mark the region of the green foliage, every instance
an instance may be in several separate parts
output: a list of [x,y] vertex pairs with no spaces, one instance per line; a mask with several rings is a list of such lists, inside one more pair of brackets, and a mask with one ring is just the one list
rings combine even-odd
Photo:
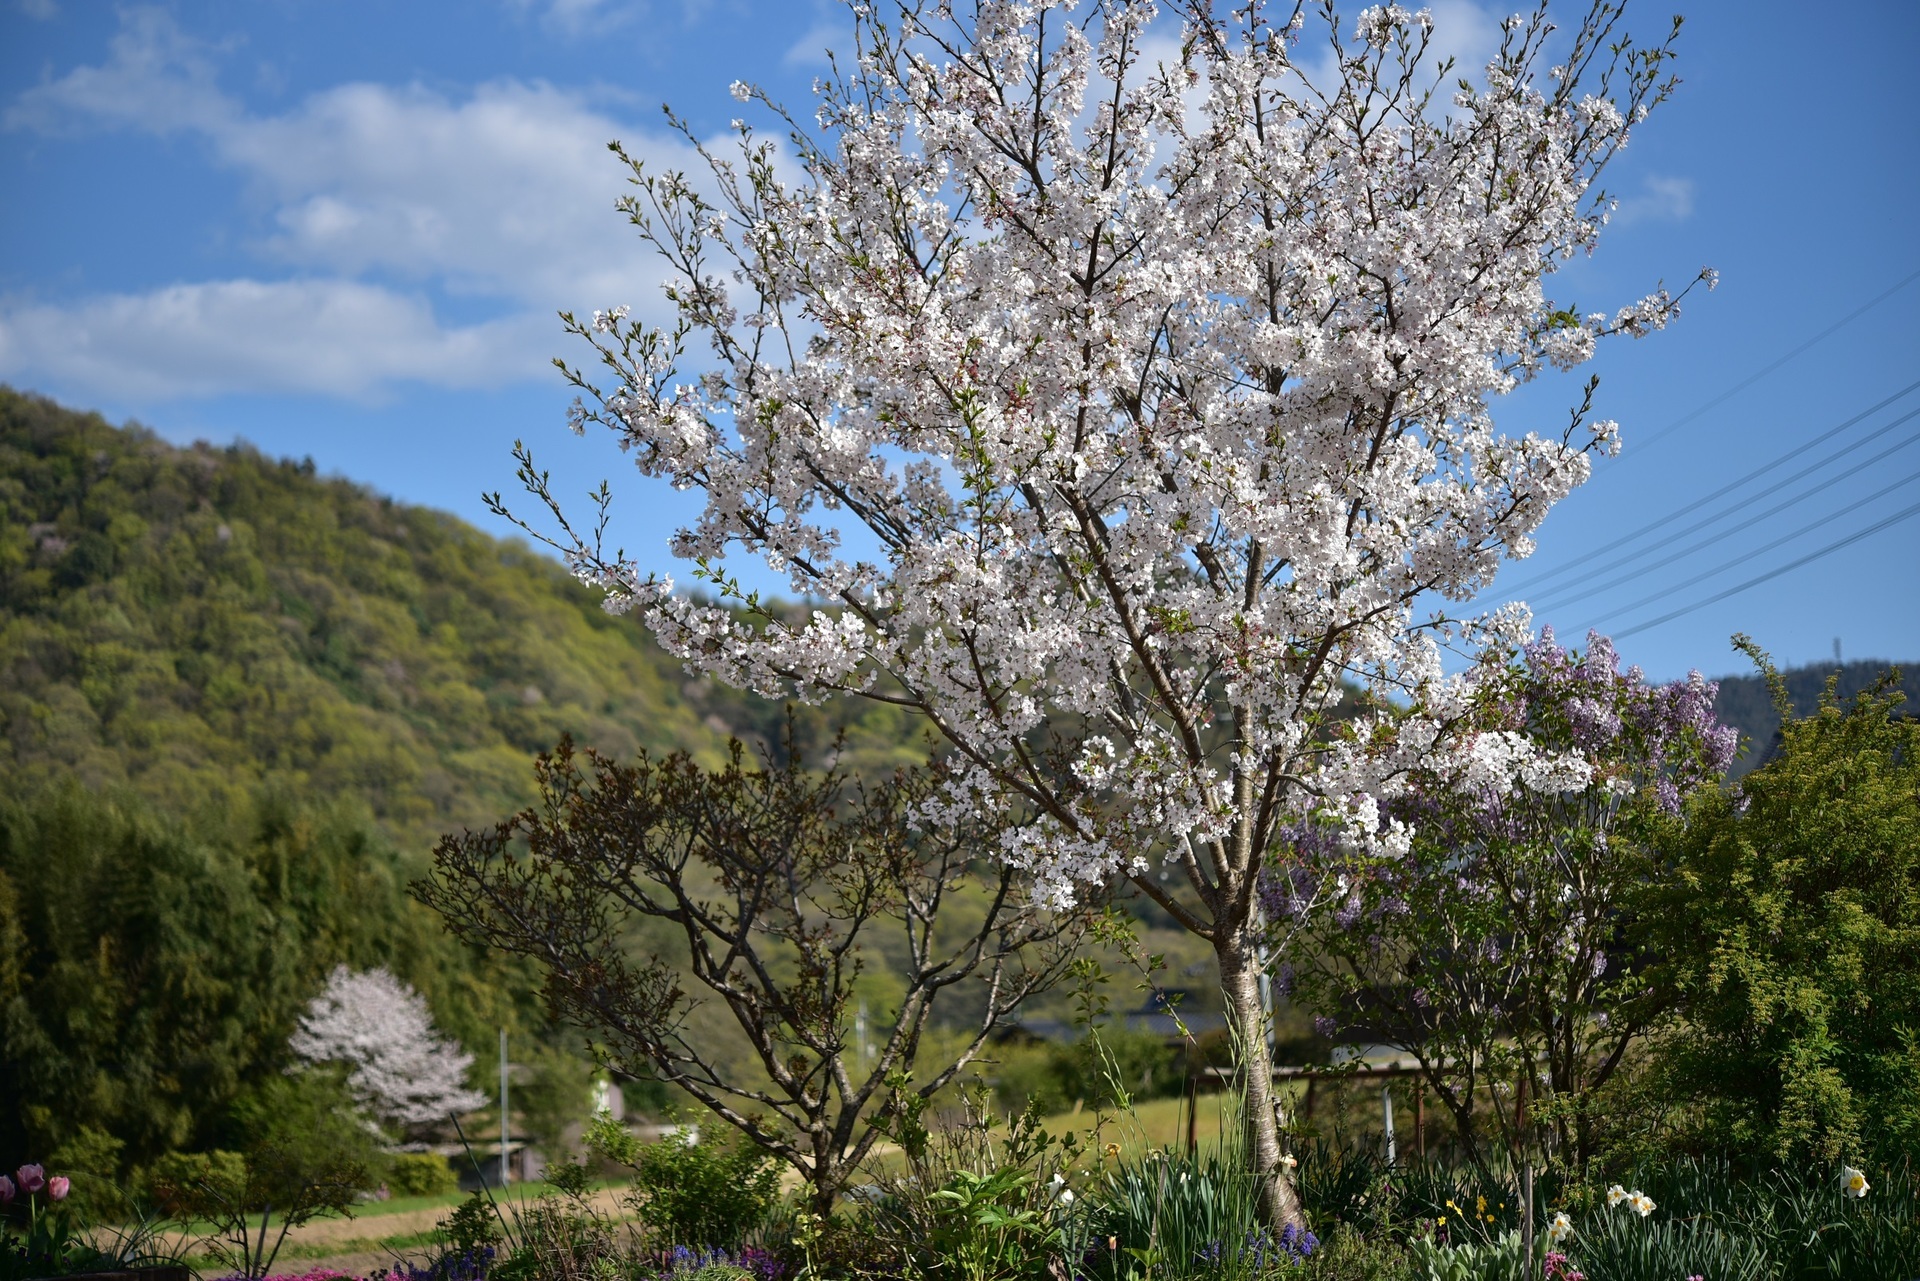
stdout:
[[1406,1247],[1391,1234],[1383,1233],[1368,1234],[1341,1224],[1326,1235],[1321,1247],[1295,1271],[1282,1274],[1290,1281],[1426,1281],[1414,1272]]
[[893,1272],[868,1266],[868,1275],[905,1275],[939,1281],[1017,1281],[1047,1277],[1050,1264],[1084,1254],[1089,1222],[1070,1174],[1082,1150],[1079,1135],[1056,1136],[1044,1127],[1032,1107],[1006,1122],[984,1105],[984,1092],[962,1095],[963,1113],[945,1126],[923,1126],[920,1107],[910,1106],[893,1121],[892,1131],[908,1160],[905,1173],[883,1176],[869,1221],[869,1237],[880,1253],[893,1259]]
[[83,1125],[74,1130],[48,1154],[47,1167],[70,1178],[71,1188],[66,1203],[70,1213],[81,1222],[96,1223],[123,1220],[133,1208],[122,1182],[122,1141],[95,1127]]
[[1062,1235],[1045,1207],[1036,1203],[1034,1174],[1016,1166],[1003,1166],[984,1173],[956,1170],[928,1198],[930,1229],[925,1240],[929,1276],[960,1281],[991,1281],[1044,1278],[1048,1272],[1048,1262]]
[[603,1118],[589,1127],[588,1145],[597,1155],[632,1169],[631,1205],[639,1219],[665,1243],[730,1249],[765,1222],[778,1198],[779,1172],[774,1158],[741,1139],[725,1141],[704,1133],[694,1142],[679,1134],[650,1143],[639,1143],[624,1127]]
[[431,1153],[400,1153],[386,1159],[385,1184],[391,1194],[398,1196],[426,1197],[443,1196],[458,1189],[458,1176],[444,1157]]
[[1575,1217],[1579,1231],[1567,1252],[1598,1276],[1611,1276],[1614,1267],[1629,1281],[1653,1275],[1660,1264],[1690,1255],[1699,1262],[1687,1270],[1715,1277],[1795,1278],[1912,1277],[1920,1274],[1920,1186],[1907,1166],[1871,1170],[1869,1195],[1857,1199],[1843,1194],[1839,1167],[1817,1164],[1773,1168],[1756,1177],[1741,1177],[1727,1160],[1679,1158],[1641,1166],[1629,1181],[1651,1195],[1658,1207],[1645,1221],[1625,1209],[1597,1203],[1590,1214]]
[[[332,965],[385,966],[425,995],[437,1022],[485,1058],[499,1026],[511,1028],[518,1056],[546,1021],[531,983],[515,966],[458,946],[404,890],[441,832],[486,823],[532,799],[527,757],[566,733],[622,756],[644,747],[721,760],[729,733],[785,751],[781,705],[694,680],[552,561],[450,518],[240,447],[175,446],[0,387],[0,853],[0,1071],[11,1105],[0,1109],[0,1150],[48,1152],[90,1129],[122,1142],[120,1174],[171,1151],[233,1144],[220,1128],[247,1085],[281,1069],[292,1021]],[[846,727],[845,760],[892,764],[920,754],[902,713],[852,704],[798,717],[792,742],[821,752]],[[525,1089],[527,1127],[549,1146],[586,1113],[584,1054],[552,1037]]]
[[[1677,873],[1672,887],[1640,907],[1684,1020],[1661,1043],[1658,1082],[1681,1105],[1674,1118],[1674,1144],[1684,1150],[1723,1153],[1753,1165],[1895,1158],[1920,1149],[1920,722],[1898,716],[1899,695],[1882,686],[1844,704],[1830,691],[1812,717],[1786,723],[1779,755],[1744,779],[1736,792],[1703,794],[1667,843]],[[1762,655],[1754,654],[1784,703],[1785,692]]]

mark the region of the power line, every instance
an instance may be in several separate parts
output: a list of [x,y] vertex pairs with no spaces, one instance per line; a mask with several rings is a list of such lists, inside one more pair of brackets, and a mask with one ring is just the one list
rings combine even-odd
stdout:
[[[1720,542],[1766,519],[1800,503],[1920,441],[1920,432],[1906,437],[1887,449],[1739,523],[1669,555],[1660,561],[1633,569],[1605,582],[1593,585],[1580,584],[1548,589],[1544,599],[1548,601],[1571,590],[1577,593],[1561,603],[1568,603],[1599,595],[1615,587],[1663,568],[1693,553]],[[1920,415],[1920,409],[1914,409],[1890,422],[1875,432],[1808,468],[1811,472]],[[1675,540],[1738,513],[1740,506],[1713,515],[1671,535]],[[1793,483],[1802,477],[1794,476],[1780,482],[1746,500],[1749,504]],[[1659,548],[1649,548],[1626,557],[1628,563],[1657,552]],[[1530,601],[1535,608],[1541,607],[1543,601]]]
[[[1615,612],[1624,613],[1671,595],[1744,563],[1758,556],[1804,536],[1830,523],[1836,517],[1836,513],[1820,518],[1774,540],[1681,582],[1652,593],[1621,607]],[[1904,486],[1920,481],[1920,471],[1916,471],[1859,500],[1854,506],[1863,506]],[[1576,632],[1584,632],[1600,620],[1595,620],[1578,628]]]
[[1916,503],[1868,527],[1796,560],[1709,597],[1629,628],[1613,633],[1613,639],[1622,639],[1657,626],[1720,601],[1839,550],[1884,529],[1920,514],[1920,503]]
[[1747,377],[1723,393],[1648,437],[1636,447],[1638,452],[1628,458],[1636,456],[1760,380],[1920,278],[1919,268],[1898,282],[1824,329]]
[[1711,493],[1561,565],[1506,588],[1509,593],[1519,592],[1573,570],[1630,543],[1708,504],[1807,452],[1920,388],[1919,379],[1813,438],[1728,483]]

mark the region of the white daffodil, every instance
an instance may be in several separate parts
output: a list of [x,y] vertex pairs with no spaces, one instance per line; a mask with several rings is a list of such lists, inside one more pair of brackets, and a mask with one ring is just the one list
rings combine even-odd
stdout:
[[1563,1212],[1557,1212],[1553,1218],[1546,1233],[1551,1243],[1557,1245],[1571,1237],[1574,1233],[1574,1228],[1568,1215]]
[[1606,1200],[1609,1207],[1616,1207],[1623,1201],[1627,1199],[1628,1194],[1622,1185],[1616,1183],[1608,1188],[1606,1195]]
[[1861,1170],[1851,1166],[1843,1166],[1840,1177],[1844,1194],[1856,1198],[1865,1198],[1870,1186]]
[[1627,1200],[1628,1205],[1642,1218],[1647,1217],[1655,1207],[1655,1201],[1637,1189],[1628,1194]]

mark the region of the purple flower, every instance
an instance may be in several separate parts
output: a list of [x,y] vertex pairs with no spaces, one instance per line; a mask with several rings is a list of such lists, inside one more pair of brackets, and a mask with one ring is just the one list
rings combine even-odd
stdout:
[[45,1172],[41,1164],[29,1163],[21,1166],[16,1172],[16,1178],[20,1191],[30,1195],[37,1194],[45,1188]]
[[16,1197],[16,1188],[14,1182],[4,1175],[0,1175],[0,1207],[9,1206]]

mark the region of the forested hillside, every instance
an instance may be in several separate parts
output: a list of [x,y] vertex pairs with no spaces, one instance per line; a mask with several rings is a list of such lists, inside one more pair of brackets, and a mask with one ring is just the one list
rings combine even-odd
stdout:
[[[492,539],[447,514],[398,503],[344,480],[317,478],[311,465],[270,459],[245,446],[175,448],[139,427],[123,428],[0,388],[0,765],[16,795],[64,778],[95,788],[120,785],[182,817],[228,812],[263,785],[310,798],[364,803],[376,826],[409,851],[425,851],[442,832],[495,821],[530,796],[529,756],[566,734],[615,754],[678,748],[717,758],[728,733],[775,739],[780,707],[689,677],[648,641],[634,620],[606,616],[595,595],[524,545]],[[910,751],[911,729],[879,707],[850,707],[860,752],[892,760]],[[831,732],[817,714],[805,722],[810,739]]]
[[[234,1109],[284,1068],[291,1025],[333,965],[387,966],[426,995],[437,1021],[480,1055],[475,1079],[492,1077],[497,1028],[509,1027],[522,1077],[515,1124],[539,1136],[585,1114],[589,1063],[574,1035],[547,1027],[533,979],[518,967],[458,945],[406,890],[442,833],[493,824],[533,797],[531,757],[565,734],[617,755],[682,748],[717,762],[729,735],[778,744],[783,708],[691,677],[549,560],[455,520],[242,448],[185,447],[0,387],[0,1081],[0,1146],[12,1153],[60,1154],[71,1168],[121,1175],[166,1153],[227,1143]],[[878,768],[920,753],[910,725],[888,709],[852,703],[799,718],[801,747],[816,750],[846,721],[850,762]]]

